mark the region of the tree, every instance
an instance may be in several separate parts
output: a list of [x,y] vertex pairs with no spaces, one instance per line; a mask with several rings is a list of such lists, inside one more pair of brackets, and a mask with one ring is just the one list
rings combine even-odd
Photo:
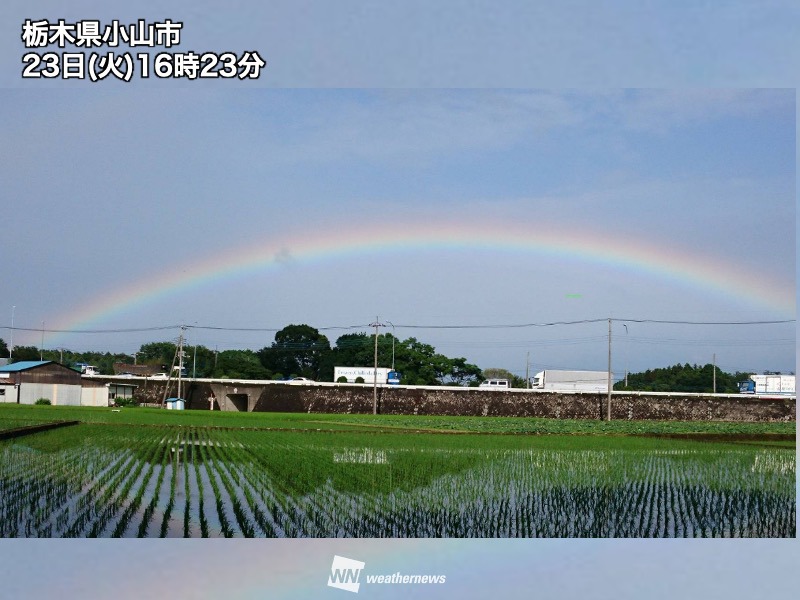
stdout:
[[[392,365],[392,354],[394,346],[395,370],[401,373],[401,383],[413,385],[467,385],[479,381],[481,377],[480,367],[467,363],[465,358],[453,359],[435,352],[435,348],[412,337],[401,341],[387,333],[378,335],[378,366],[386,368]],[[374,364],[375,339],[373,334],[358,333],[344,335],[337,339],[335,348],[330,356],[337,366],[370,366]]]
[[[201,345],[184,345],[184,367],[188,375],[193,375],[197,377],[209,377],[214,372],[217,352]],[[138,364],[165,366],[169,368],[175,359],[177,367],[178,362],[176,358],[177,345],[170,341],[143,343],[137,353],[136,360]]]
[[212,373],[215,367],[216,352],[202,345],[186,347],[187,355],[184,364],[188,374],[198,377],[209,377]]
[[421,342],[412,337],[396,344],[396,359],[397,369],[402,375],[402,382],[413,385],[435,385],[444,384],[442,380],[449,369],[446,357],[436,354],[433,346]]
[[0,339],[0,358],[9,358],[9,350],[7,345],[5,341],[1,338]]
[[460,357],[451,360],[450,370],[446,377],[446,383],[462,386],[467,386],[479,383],[483,378],[480,368],[475,365],[466,362],[466,358]]
[[57,362],[69,367],[76,368],[76,363],[84,363],[96,366],[101,374],[114,374],[113,364],[116,362],[127,362],[132,361],[132,357],[126,354],[105,352],[77,352],[66,349],[52,349],[42,351],[42,359]]
[[[324,360],[321,371],[326,375],[326,379],[332,379],[334,366],[340,366],[363,367],[372,366],[374,362],[374,338],[366,333],[353,333],[340,336],[335,343],[335,347]],[[384,366],[386,357],[382,351],[381,344],[379,344],[379,353],[378,366]]]
[[[335,347],[331,348],[328,338],[310,325],[288,325],[278,332],[272,345],[255,352],[251,350],[227,350],[219,353],[202,346],[185,346],[184,365],[188,374],[195,373],[197,377],[264,379],[300,376],[321,381],[333,381],[334,366],[354,366],[371,367],[374,362],[375,337],[367,332],[346,334],[337,338]],[[402,382],[414,385],[474,385],[483,379],[480,368],[467,362],[463,357],[451,358],[436,352],[433,346],[412,338],[401,340],[388,333],[378,336],[378,367],[390,367],[394,356],[396,370],[402,374]],[[113,362],[131,363],[135,359],[131,355],[94,352],[77,352],[59,349],[43,351],[44,358],[72,365],[79,362],[95,365],[105,374],[113,373]],[[178,349],[173,341],[143,343],[137,353],[136,363],[170,367]],[[14,348],[14,359],[19,360],[38,360],[40,351],[35,347],[18,346]]]
[[628,378],[628,387],[624,386],[624,381],[617,382],[614,386],[614,390],[635,390],[639,391],[711,393],[714,389],[714,372],[716,368],[716,393],[738,393],[738,382],[749,378],[749,374],[741,373],[729,374],[710,364],[701,366],[687,364],[677,364],[670,367],[653,369],[638,373],[629,373]]
[[288,376],[301,376],[316,380],[320,378],[320,366],[326,354],[330,352],[330,344],[326,336],[320,334],[318,330],[306,324],[299,325],[288,325],[276,333],[275,340],[270,347],[265,347],[258,351],[258,357],[265,368],[273,372],[280,372]]
[[[321,353],[319,360],[317,381],[333,381],[334,366],[369,366],[373,364],[373,338],[364,333],[342,335],[335,341],[335,347]],[[379,365],[382,365],[382,354],[379,360]]]
[[213,371],[212,376],[219,378],[260,379],[264,380],[270,379],[271,373],[261,363],[257,354],[251,350],[228,350],[219,353],[217,359],[217,368]]
[[177,345],[172,342],[165,341],[163,342],[154,342],[141,345],[137,355],[137,361],[139,364],[160,365],[167,365],[167,369],[173,363],[177,349]]
[[38,361],[40,358],[40,349],[34,346],[15,346],[13,349],[13,358],[15,362],[28,361]]

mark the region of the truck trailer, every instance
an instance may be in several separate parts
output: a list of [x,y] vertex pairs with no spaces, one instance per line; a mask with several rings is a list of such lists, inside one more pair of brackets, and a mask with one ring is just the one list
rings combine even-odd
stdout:
[[795,379],[795,375],[770,374],[762,375],[752,374],[748,380],[738,383],[740,393],[747,394],[791,396],[796,394]]
[[75,368],[80,371],[82,375],[100,375],[100,370],[98,367],[84,363],[75,363]]
[[536,374],[532,383],[532,388],[538,390],[588,392],[608,393],[608,372],[604,371],[562,370],[545,370]]
[[[392,369],[384,368],[364,367],[340,367],[336,366],[334,369],[334,375],[333,379],[335,383],[342,377],[346,378],[348,383],[354,383],[358,377],[362,378],[364,383],[371,384],[376,382],[379,384],[399,384],[400,380],[400,374]],[[377,371],[377,380],[374,379]]]

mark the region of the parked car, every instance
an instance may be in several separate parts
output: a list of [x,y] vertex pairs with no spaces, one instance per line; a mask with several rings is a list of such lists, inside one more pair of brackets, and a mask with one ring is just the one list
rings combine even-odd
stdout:
[[149,376],[150,379],[155,379],[164,380],[169,379],[169,375],[166,373],[160,372],[162,373],[157,373]]
[[303,377],[295,377],[291,379],[290,378],[289,382],[298,383],[315,383],[315,381],[311,379]]

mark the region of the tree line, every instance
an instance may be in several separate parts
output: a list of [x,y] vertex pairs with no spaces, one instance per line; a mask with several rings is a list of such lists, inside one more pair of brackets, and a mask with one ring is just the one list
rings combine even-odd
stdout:
[[716,393],[739,393],[738,382],[745,381],[750,378],[750,373],[736,372],[732,374],[725,372],[711,364],[700,366],[686,363],[664,368],[658,368],[628,375],[626,387],[624,380],[614,384],[613,389],[624,391],[686,392],[709,393],[713,392],[716,378]]
[[[375,335],[364,332],[341,335],[333,344],[315,328],[304,324],[292,324],[277,332],[272,344],[257,350],[227,350],[219,352],[201,345],[185,347],[186,353],[184,365],[189,376],[217,378],[268,379],[288,379],[294,377],[304,377],[318,381],[333,381],[334,366],[373,366]],[[402,383],[412,385],[447,385],[474,386],[487,379],[506,378],[514,388],[527,388],[526,380],[502,368],[481,369],[464,358],[451,358],[436,352],[434,347],[412,337],[402,340],[388,333],[378,335],[378,367],[393,367],[402,374]],[[614,390],[625,391],[687,392],[710,393],[714,388],[714,374],[716,370],[716,392],[721,393],[738,393],[738,382],[748,380],[750,373],[743,372],[728,373],[710,364],[701,366],[685,363],[628,374],[626,387],[624,380],[614,384]],[[33,346],[16,346],[13,350],[14,361],[35,360],[52,360],[67,365],[82,363],[95,365],[104,374],[114,374],[113,363],[132,363],[134,359],[130,354],[103,352],[75,352],[67,350],[42,350]],[[169,369],[178,349],[174,341],[144,343],[136,354],[138,364],[157,365],[161,371]],[[7,344],[0,338],[0,358],[9,356]]]
[[[219,352],[201,345],[185,347],[184,366],[188,375],[197,377],[263,379],[286,379],[294,377],[304,377],[319,381],[333,381],[334,366],[372,366],[374,362],[375,335],[364,332],[341,335],[333,344],[315,328],[305,324],[285,326],[276,333],[273,343],[258,350],[227,350]],[[402,374],[402,383],[413,385],[476,385],[485,379],[481,369],[462,357],[452,358],[436,352],[434,347],[413,337],[402,340],[388,333],[378,335],[378,367],[393,367]],[[16,346],[13,350],[14,361],[33,360],[52,360],[68,365],[86,363],[94,365],[104,374],[113,374],[113,363],[133,363],[133,355],[105,352],[74,352],[66,350],[41,350],[33,346]],[[136,354],[136,364],[158,365],[160,369],[167,370],[172,364],[178,347],[171,341],[144,343]],[[4,341],[0,340],[0,357],[8,357],[8,350]]]

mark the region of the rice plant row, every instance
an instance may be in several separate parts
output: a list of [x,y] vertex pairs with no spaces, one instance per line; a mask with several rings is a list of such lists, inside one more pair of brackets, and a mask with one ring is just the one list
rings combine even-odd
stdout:
[[80,426],[0,443],[0,537],[659,537],[796,537],[795,453],[786,449],[604,440],[591,447],[540,443],[537,447],[493,437],[379,436],[359,433],[325,434],[222,430],[205,428]]

